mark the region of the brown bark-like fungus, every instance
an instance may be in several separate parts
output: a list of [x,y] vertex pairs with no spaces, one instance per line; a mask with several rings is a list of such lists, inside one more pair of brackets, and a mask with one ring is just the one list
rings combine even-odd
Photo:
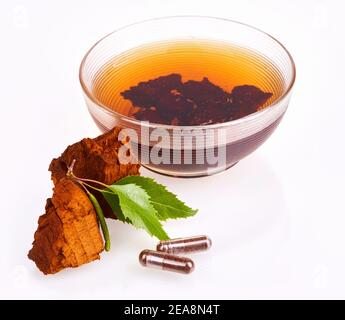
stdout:
[[76,161],[73,170],[74,174],[78,177],[92,179],[107,184],[111,184],[120,179],[129,175],[139,175],[139,164],[120,164],[118,156],[119,148],[123,145],[121,141],[118,141],[118,135],[121,129],[119,128],[114,128],[114,129],[104,134],[93,139],[87,138],[84,139],[67,147],[60,157],[52,160],[49,168],[54,183],[65,177],[69,166],[75,158]]
[[29,258],[34,261],[39,269],[45,274],[52,274],[68,267],[76,267],[100,258],[99,254],[103,251],[104,247],[98,224],[96,214],[93,206],[85,192],[74,182],[68,178],[62,178],[55,186],[52,198],[48,199],[45,210],[47,212],[39,218],[37,231],[35,233],[33,246],[28,255]]
[[171,74],[147,81],[131,87],[121,93],[124,98],[131,101],[133,106],[141,109],[132,115],[139,120],[163,124],[194,126],[221,123],[242,118],[259,110],[271,97],[273,93],[261,91],[258,87],[250,85],[243,85],[234,87],[232,92],[228,92],[211,82],[205,76],[201,81],[191,80],[182,83],[182,76],[178,74]]
[[[59,158],[53,159],[49,167],[54,185],[53,196],[47,200],[45,212],[39,219],[32,248],[29,252],[28,257],[35,262],[38,268],[45,274],[52,274],[68,267],[76,267],[100,258],[99,254],[103,251],[104,247],[95,210],[89,198],[83,189],[72,179],[66,176],[69,165],[76,159],[73,170],[76,177],[96,180],[106,184],[111,184],[127,175],[138,175],[140,166],[136,164],[120,164],[118,157],[118,151],[122,144],[118,139],[119,127],[114,129],[94,139],[84,139],[68,147]],[[115,217],[103,197],[98,197],[104,212],[108,217]]]
[[[94,139],[86,138],[72,145],[68,146],[59,158],[53,159],[49,167],[54,185],[62,178],[65,177],[69,166],[75,158],[76,161],[73,170],[73,172],[77,177],[91,179],[107,184],[111,184],[124,177],[131,175],[139,175],[139,171],[140,165],[136,164],[120,164],[118,156],[119,148],[123,145],[121,141],[118,141],[118,135],[121,129],[116,127],[110,131]],[[114,214],[104,198],[97,192],[93,192],[102,207],[106,217],[111,218],[115,218]],[[99,188],[99,185],[94,185]]]

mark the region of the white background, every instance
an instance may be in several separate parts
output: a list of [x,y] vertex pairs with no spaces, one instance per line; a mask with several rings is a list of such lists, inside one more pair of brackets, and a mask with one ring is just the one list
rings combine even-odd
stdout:
[[[345,210],[344,206],[345,156],[344,147],[345,85],[344,8],[343,1],[314,0],[306,1],[200,1],[156,1],[152,0],[122,1],[1,1],[0,8],[0,139],[0,189],[0,298],[92,298],[121,299],[150,298],[345,298]],[[119,27],[145,18],[180,14],[212,15],[246,22],[267,31],[283,42],[295,58],[298,74],[293,96],[286,117],[271,138],[258,150],[227,172],[206,178],[184,180],[164,177],[142,170],[142,174],[153,177],[167,186],[190,205],[201,209],[196,217],[182,221],[167,222],[165,226],[172,237],[207,233],[215,243],[211,251],[195,255],[196,271],[187,276],[142,268],[137,261],[138,253],[145,248],[153,248],[156,242],[143,232],[117,222],[109,222],[113,246],[111,252],[102,254],[101,260],[73,270],[67,270],[52,276],[43,276],[26,256],[30,248],[39,215],[43,213],[46,198],[50,196],[52,185],[47,168],[52,158],[58,156],[66,146],[87,136],[96,136],[99,132],[86,110],[77,76],[80,60],[88,48],[102,36]]]

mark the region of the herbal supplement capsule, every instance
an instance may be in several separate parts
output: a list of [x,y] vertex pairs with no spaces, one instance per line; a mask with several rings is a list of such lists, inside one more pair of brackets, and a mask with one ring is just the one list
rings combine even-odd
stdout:
[[171,239],[173,240],[160,241],[157,247],[157,251],[176,254],[177,253],[188,253],[206,250],[212,246],[212,242],[210,238],[204,235],[200,236],[196,236],[183,238]]
[[187,274],[191,273],[194,269],[194,263],[191,259],[184,257],[177,256],[161,252],[150,250],[144,250],[139,254],[139,259],[140,263],[144,266],[149,267],[176,272],[180,273]]

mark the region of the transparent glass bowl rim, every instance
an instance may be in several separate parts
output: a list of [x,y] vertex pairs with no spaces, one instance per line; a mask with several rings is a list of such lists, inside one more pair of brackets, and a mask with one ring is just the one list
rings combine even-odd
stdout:
[[[296,68],[294,60],[292,56],[285,46],[279,41],[279,40],[262,30],[245,23],[229,19],[211,16],[193,15],[179,15],[177,16],[167,16],[159,17],[143,20],[126,25],[119,28],[106,35],[96,42],[86,53],[81,62],[79,70],[79,80],[82,88],[87,97],[96,105],[111,116],[120,118],[131,124],[143,126],[150,128],[181,129],[185,128],[189,130],[200,129],[215,129],[240,124],[244,124],[248,121],[252,121],[262,116],[271,110],[277,108],[286,97],[288,97],[291,92],[295,82],[296,76]],[[243,26],[257,32],[261,33],[271,39],[282,48],[288,56],[291,67],[292,75],[291,80],[284,92],[278,99],[264,108],[242,118],[222,123],[218,123],[209,125],[185,126],[162,124],[137,120],[128,116],[124,115],[113,110],[96,99],[87,87],[83,79],[84,77],[83,70],[86,62],[89,56],[98,45],[104,40],[125,29],[142,24],[163,20],[184,19],[189,19],[187,18],[213,20],[226,22]]]

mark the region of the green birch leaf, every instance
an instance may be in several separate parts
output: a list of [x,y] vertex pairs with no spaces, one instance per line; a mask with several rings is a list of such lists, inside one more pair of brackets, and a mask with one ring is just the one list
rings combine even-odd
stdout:
[[146,191],[150,198],[150,202],[156,210],[159,220],[176,219],[181,218],[185,218],[196,215],[197,211],[187,206],[185,203],[178,199],[176,195],[166,189],[166,187],[154,181],[153,179],[141,176],[129,176],[122,179],[115,183],[115,185],[135,184],[139,186]]
[[[161,240],[165,240],[169,238],[158,219],[156,210],[151,204],[149,195],[138,185],[132,183],[130,184],[120,185],[114,184],[105,189],[102,193],[109,204],[118,214],[119,207],[124,219],[129,220],[135,227],[144,229],[151,235],[156,237]],[[111,192],[115,195],[113,196],[110,192]]]

